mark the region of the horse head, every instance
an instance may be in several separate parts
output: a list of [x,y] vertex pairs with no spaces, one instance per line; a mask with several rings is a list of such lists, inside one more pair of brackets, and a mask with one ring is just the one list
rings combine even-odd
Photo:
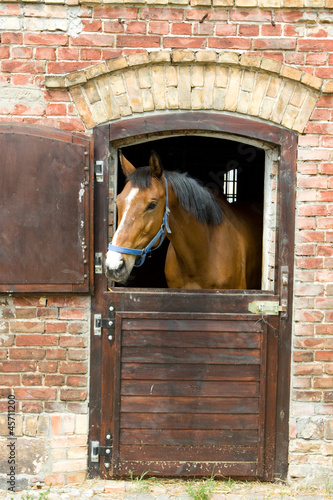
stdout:
[[147,253],[161,244],[165,235],[165,230],[169,231],[167,219],[168,214],[167,199],[167,185],[164,178],[162,164],[157,154],[152,151],[148,167],[135,168],[120,152],[120,164],[127,181],[123,190],[116,198],[118,218],[118,226],[107,251],[105,263],[107,277],[114,281],[123,283],[127,281],[134,265],[141,265]]

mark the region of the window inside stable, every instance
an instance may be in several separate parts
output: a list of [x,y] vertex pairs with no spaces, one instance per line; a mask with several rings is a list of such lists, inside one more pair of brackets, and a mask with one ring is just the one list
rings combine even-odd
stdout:
[[[121,146],[122,153],[135,167],[139,167],[148,165],[151,150],[156,151],[159,155],[165,170],[185,172],[199,181],[217,195],[224,195],[230,203],[255,203],[264,206],[265,153],[263,149],[248,144],[224,139],[192,135],[187,135],[147,141],[128,146]],[[169,242],[166,238],[161,247],[152,253],[143,266],[138,268],[134,267],[127,283],[125,284],[126,288],[166,288],[167,284],[164,276],[164,263]],[[116,176],[116,193],[120,193],[125,185],[125,179],[118,160],[118,171]]]

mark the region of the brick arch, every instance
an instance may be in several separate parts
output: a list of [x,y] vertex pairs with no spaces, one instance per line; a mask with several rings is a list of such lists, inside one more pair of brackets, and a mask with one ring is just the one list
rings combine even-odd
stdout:
[[135,54],[106,61],[79,71],[60,76],[47,76],[45,82],[47,89],[63,88],[69,90],[73,101],[87,129],[111,121],[157,110],[209,110],[234,112],[263,119],[283,126],[291,130],[302,133],[315,107],[318,98],[323,92],[330,93],[331,82],[326,82],[303,71],[274,60],[257,55],[238,54],[234,52],[196,51],[155,51]]

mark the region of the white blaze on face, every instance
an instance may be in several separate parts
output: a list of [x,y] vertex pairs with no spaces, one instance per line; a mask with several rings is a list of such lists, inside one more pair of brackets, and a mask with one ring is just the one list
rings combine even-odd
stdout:
[[[122,218],[120,223],[113,237],[112,242],[113,245],[117,245],[117,241],[123,229],[124,223],[126,219],[129,210],[134,199],[139,192],[139,188],[132,188],[125,200],[125,206]],[[115,269],[119,268],[122,258],[121,253],[113,251],[108,251],[106,255],[106,259],[105,264],[108,269]],[[133,265],[135,260],[133,256],[129,255],[128,257],[133,259]]]

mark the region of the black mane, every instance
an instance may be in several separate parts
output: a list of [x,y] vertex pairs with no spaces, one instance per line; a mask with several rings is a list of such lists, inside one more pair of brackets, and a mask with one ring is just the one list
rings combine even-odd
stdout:
[[[192,178],[186,173],[182,173],[175,171],[164,171],[165,178],[172,187],[178,199],[181,206],[195,217],[199,222],[211,225],[216,225],[222,223],[222,211],[220,206],[209,189],[204,187],[199,181]],[[145,189],[151,186],[152,175],[149,167],[139,167],[131,174],[128,179],[134,187],[141,189]]]

